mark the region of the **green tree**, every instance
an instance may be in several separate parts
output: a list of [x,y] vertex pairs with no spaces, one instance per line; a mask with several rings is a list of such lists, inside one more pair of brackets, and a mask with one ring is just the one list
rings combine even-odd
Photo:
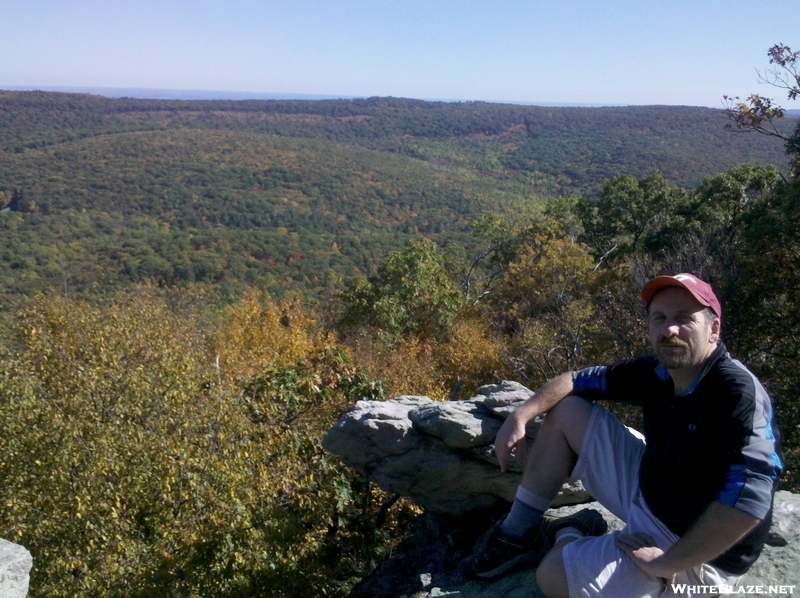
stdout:
[[358,282],[342,293],[343,311],[340,321],[343,325],[356,326],[365,325],[371,327],[393,342],[406,335],[414,335],[422,338],[441,337],[451,326],[463,301],[461,293],[445,268],[443,256],[431,240],[410,241],[404,250],[391,252],[384,258],[376,274]]
[[678,208],[686,201],[685,191],[671,186],[657,169],[650,177],[640,179],[627,175],[620,175],[605,180],[596,205],[585,199],[578,205],[585,237],[592,248],[598,263],[614,263],[636,254],[641,250],[644,238],[669,224]]
[[[789,176],[774,186],[765,201],[758,202],[747,216],[742,236],[744,249],[739,254],[742,279],[747,281],[738,294],[735,315],[738,319],[741,351],[749,357],[757,372],[763,373],[768,387],[775,397],[776,408],[783,433],[787,467],[786,482],[789,487],[800,486],[800,399],[800,384],[796,373],[800,365],[800,340],[794,332],[800,325],[800,201],[800,123],[790,135],[783,132],[775,125],[784,115],[784,110],[759,94],[753,94],[744,103],[735,98],[729,102],[728,112],[737,128],[766,134],[783,139],[790,166]],[[772,67],[759,75],[761,80],[787,92],[787,99],[796,100],[800,94],[800,52],[792,52],[787,45],[779,44],[771,47],[768,53]]]

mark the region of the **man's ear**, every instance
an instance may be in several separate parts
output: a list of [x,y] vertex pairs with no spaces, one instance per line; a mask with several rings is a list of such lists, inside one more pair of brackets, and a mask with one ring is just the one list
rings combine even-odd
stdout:
[[713,318],[711,325],[711,333],[709,341],[715,343],[719,340],[720,336],[721,324],[721,320],[718,318]]

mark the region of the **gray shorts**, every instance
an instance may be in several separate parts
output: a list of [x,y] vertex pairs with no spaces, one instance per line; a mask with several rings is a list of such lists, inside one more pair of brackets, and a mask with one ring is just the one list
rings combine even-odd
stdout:
[[[562,551],[571,598],[597,596],[616,598],[676,597],[670,584],[644,573],[623,551],[615,546],[619,534],[643,532],[653,537],[660,549],[667,551],[679,538],[651,513],[639,490],[639,465],[645,450],[645,443],[641,434],[623,425],[615,416],[599,405],[594,405],[572,477],[580,479],[590,494],[611,512],[626,523],[625,529],[598,537],[583,538],[566,545]],[[735,585],[740,578],[706,564],[678,573],[676,583],[694,585]]]

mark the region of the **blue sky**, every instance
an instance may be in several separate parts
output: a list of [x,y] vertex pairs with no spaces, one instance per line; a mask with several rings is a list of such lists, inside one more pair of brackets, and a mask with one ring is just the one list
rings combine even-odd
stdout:
[[722,94],[746,95],[756,91],[784,100],[783,93],[758,85],[755,69],[767,67],[766,49],[778,42],[800,47],[800,2],[794,1],[750,3],[738,0],[611,0],[601,1],[433,0],[0,0],[0,88],[61,86],[176,89],[353,96],[392,96],[428,99],[502,101],[565,104],[679,104],[720,107]]

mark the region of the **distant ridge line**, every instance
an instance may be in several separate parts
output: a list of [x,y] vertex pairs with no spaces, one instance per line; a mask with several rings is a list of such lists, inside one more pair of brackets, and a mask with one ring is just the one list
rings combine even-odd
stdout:
[[[111,98],[124,98],[164,100],[314,100],[359,99],[370,97],[365,95],[335,95],[270,92],[249,92],[144,88],[87,87],[71,86],[0,86],[0,90],[13,91],[36,91],[91,94]],[[406,98],[432,102],[458,103],[463,102],[477,102],[493,104],[509,104],[527,106],[556,107],[623,107],[635,104],[603,103],[554,102],[541,102],[523,101],[426,98]]]
[[183,100],[286,100],[296,99],[301,100],[353,99],[360,96],[308,94],[290,93],[233,92],[225,91],[160,89],[154,88],[125,88],[103,87],[53,86],[0,86],[3,90],[14,91],[40,91],[70,93],[80,93],[96,95],[112,98],[121,98],[125,97],[138,99]]

